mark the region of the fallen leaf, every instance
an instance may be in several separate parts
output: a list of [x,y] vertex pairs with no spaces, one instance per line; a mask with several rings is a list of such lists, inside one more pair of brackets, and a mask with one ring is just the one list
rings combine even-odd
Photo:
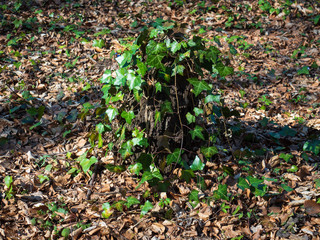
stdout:
[[320,204],[312,200],[307,200],[304,202],[304,206],[307,214],[312,215],[320,213]]

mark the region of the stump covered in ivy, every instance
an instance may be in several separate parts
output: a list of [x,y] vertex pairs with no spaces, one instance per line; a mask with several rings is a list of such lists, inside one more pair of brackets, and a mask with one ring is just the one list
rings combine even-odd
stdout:
[[208,119],[213,119],[221,113],[218,107],[213,108],[212,113],[208,114],[204,113],[205,105],[213,103],[219,103],[221,98],[213,93],[213,82],[203,77],[212,74],[223,76],[233,73],[233,69],[225,64],[219,49],[214,46],[207,47],[205,40],[198,36],[188,37],[176,31],[175,23],[163,24],[155,24],[142,32],[129,49],[115,59],[120,67],[116,71],[106,70],[101,80],[103,84],[102,90],[103,94],[101,106],[94,111],[101,121],[96,128],[96,132],[89,137],[92,143],[97,142],[99,148],[103,146],[103,134],[107,131],[111,131],[114,138],[108,149],[118,152],[122,159],[129,159],[131,171],[136,174],[142,173],[141,183],[147,181],[158,186],[167,185],[165,178],[176,167],[182,168],[182,175],[187,180],[194,176],[193,171],[202,170],[204,165],[200,159],[210,159],[217,151],[212,142],[208,141],[210,134],[208,130]]

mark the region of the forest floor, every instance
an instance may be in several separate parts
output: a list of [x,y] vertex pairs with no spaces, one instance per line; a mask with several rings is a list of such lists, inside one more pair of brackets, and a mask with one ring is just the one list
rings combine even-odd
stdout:
[[[47,2],[9,1],[0,5],[0,226],[0,239],[228,239],[320,239],[320,169],[319,165],[320,137],[320,5],[319,1],[266,1],[152,1],[64,1],[56,0]],[[217,142],[218,152],[199,175],[200,183],[196,178],[187,183],[181,180],[175,180],[167,192],[158,193],[145,182],[138,188],[139,179],[128,171],[114,173],[104,168],[104,164],[115,164],[117,153],[109,152],[104,148],[91,153],[102,163],[92,170],[93,175],[80,170],[79,157],[91,147],[87,138],[97,122],[89,116],[83,122],[77,117],[86,102],[94,103],[101,98],[101,86],[100,79],[106,69],[116,69],[117,65],[112,52],[120,54],[138,35],[143,26],[160,19],[177,21],[188,36],[196,34],[209,40],[219,39],[220,48],[228,57],[235,70],[234,74],[223,79],[213,79],[216,92],[220,94],[228,108],[238,110],[241,116],[226,123],[232,131],[221,132],[229,141]],[[102,217],[104,203],[111,204],[108,217]],[[219,199],[213,196],[216,191],[226,196]],[[103,46],[99,46],[98,40],[103,40]],[[148,208],[146,201],[153,207]]]

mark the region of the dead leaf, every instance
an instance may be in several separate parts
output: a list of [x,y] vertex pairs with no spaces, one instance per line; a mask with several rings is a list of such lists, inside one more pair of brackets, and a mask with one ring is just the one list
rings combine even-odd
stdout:
[[312,200],[307,200],[304,202],[304,206],[307,214],[312,215],[314,215],[320,213],[320,204]]

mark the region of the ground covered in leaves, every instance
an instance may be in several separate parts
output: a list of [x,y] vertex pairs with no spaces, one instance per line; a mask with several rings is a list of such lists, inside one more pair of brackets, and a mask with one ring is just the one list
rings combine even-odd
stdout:
[[[66,1],[6,1],[0,5],[0,198],[0,239],[7,239],[261,239],[319,239],[320,219],[320,182],[319,178],[320,124],[320,77],[320,52],[319,1],[189,1]],[[91,168],[92,174],[81,165],[81,157],[90,147],[88,140],[90,130],[95,127],[96,121],[89,116],[82,120],[77,117],[89,101],[93,105],[101,96],[100,80],[105,70],[117,68],[114,58],[130,45],[142,28],[152,22],[170,19],[179,23],[183,32],[190,36],[197,34],[218,45],[229,59],[235,70],[234,74],[225,78],[211,77],[217,92],[230,109],[238,110],[241,117],[225,119],[225,128],[220,130],[216,145],[219,151],[198,175],[188,182],[176,179],[166,192],[157,192],[145,182],[138,188],[139,179],[128,171],[117,173],[107,170],[105,165],[118,163],[118,153],[106,151],[107,146],[90,154],[100,161]]]

